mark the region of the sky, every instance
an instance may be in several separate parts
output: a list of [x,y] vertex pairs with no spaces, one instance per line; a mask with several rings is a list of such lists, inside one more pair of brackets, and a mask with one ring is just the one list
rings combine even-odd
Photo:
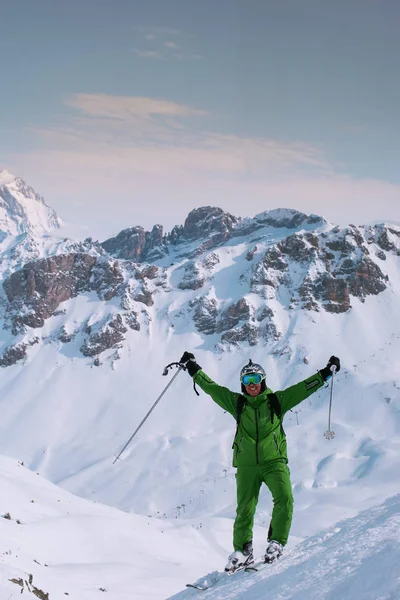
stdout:
[[400,5],[397,0],[301,0],[205,0],[201,2],[184,0],[91,0],[56,3],[51,0],[0,2],[2,25],[0,40],[0,166],[24,178],[47,200],[77,237],[92,236],[102,239],[137,224],[149,228],[160,222],[166,231],[183,222],[189,211],[198,206],[216,205],[238,216],[251,216],[268,209],[287,207],[319,214],[339,224],[385,221],[400,222],[400,35]]

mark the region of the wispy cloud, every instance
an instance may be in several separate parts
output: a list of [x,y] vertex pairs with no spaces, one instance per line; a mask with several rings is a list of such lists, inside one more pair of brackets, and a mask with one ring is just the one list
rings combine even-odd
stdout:
[[162,52],[154,50],[142,50],[137,48],[133,48],[132,50],[135,55],[140,58],[158,60],[166,60],[167,56],[165,52]]
[[179,47],[176,43],[169,41],[165,42],[164,41],[164,46],[168,48],[178,50],[179,48]]
[[135,118],[150,119],[155,116],[174,117],[191,117],[206,116],[207,112],[203,110],[190,107],[186,105],[162,99],[157,99],[146,97],[119,96],[103,94],[74,94],[65,100],[66,105],[76,109],[86,115],[96,117],[102,117],[124,121],[130,120]]
[[221,133],[210,129],[208,111],[164,99],[110,96],[105,94],[76,94],[66,99],[65,103],[76,111],[69,121],[57,127],[30,129],[41,141],[41,147],[35,151],[16,157],[11,164],[19,172],[35,182],[39,173],[49,184],[41,187],[43,192],[53,194],[62,183],[63,193],[81,197],[81,209],[90,221],[101,198],[105,208],[112,195],[114,208],[124,213],[127,193],[138,199],[132,203],[136,220],[156,211],[158,222],[168,220],[170,204],[185,216],[187,208],[212,203],[243,216],[274,207],[285,206],[322,214],[334,221],[343,222],[343,218],[358,221],[362,211],[362,221],[389,217],[392,205],[399,203],[400,187],[376,180],[359,180],[339,174],[320,148],[311,144]]
[[135,47],[133,48],[133,52],[137,57],[142,59],[163,60],[201,60],[202,56],[193,45],[195,38],[194,34],[187,33],[174,28],[151,27],[138,27],[136,30],[137,38]]
[[283,142],[278,140],[224,134],[207,129],[207,111],[167,100],[142,97],[124,97],[101,94],[76,94],[64,100],[66,104],[78,111],[78,115],[66,125],[50,129],[36,129],[35,133],[52,146],[65,149],[69,153],[76,153],[80,161],[84,153],[90,161],[98,160],[100,165],[111,157],[118,157],[122,164],[130,165],[129,169],[158,175],[205,173],[264,179],[297,169],[305,169],[328,173],[333,169],[319,149],[308,144]]
[[[192,208],[207,205],[216,205],[239,216],[251,216],[268,209],[286,207],[322,215],[335,223],[356,225],[373,221],[393,221],[396,212],[398,221],[398,200],[400,196],[400,186],[377,180],[356,180],[350,177],[335,175],[321,175],[313,178],[304,173],[300,175],[273,176],[261,178],[237,177],[237,173],[232,173],[232,162],[215,165],[213,155],[208,154],[207,161],[199,166],[193,162],[200,159],[199,153],[189,155],[181,148],[179,162],[177,153],[159,152],[117,147],[63,147],[61,137],[53,147],[10,158],[10,168],[32,182],[65,219],[76,223],[78,214],[80,226],[90,225],[90,235],[104,239],[124,228],[140,224],[148,228],[159,222],[168,228],[183,221]],[[75,235],[85,237],[89,233],[77,231]]]

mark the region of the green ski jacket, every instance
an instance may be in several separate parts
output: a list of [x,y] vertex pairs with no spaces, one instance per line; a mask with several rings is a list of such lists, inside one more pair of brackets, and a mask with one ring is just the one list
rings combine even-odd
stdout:
[[264,392],[255,397],[237,393],[217,384],[206,375],[203,371],[199,370],[193,377],[196,384],[206,393],[222,408],[228,412],[236,419],[238,398],[242,395],[246,401],[243,408],[233,445],[233,467],[245,466],[264,465],[269,462],[279,460],[287,463],[287,449],[286,436],[282,426],[282,420],[285,413],[297,405],[323,386],[325,382],[323,378],[319,373],[282,391],[275,392],[281,408],[281,418],[277,416],[272,409],[269,395],[273,393],[268,387]]

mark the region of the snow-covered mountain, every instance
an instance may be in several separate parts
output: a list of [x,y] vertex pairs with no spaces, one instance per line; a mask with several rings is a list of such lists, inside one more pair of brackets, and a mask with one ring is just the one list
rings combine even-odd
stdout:
[[[184,349],[191,349],[210,376],[232,389],[239,389],[238,372],[249,357],[265,366],[270,388],[282,389],[322,368],[332,353],[341,357],[343,367],[336,380],[333,413],[334,441],[326,441],[328,391],[325,387],[285,418],[295,503],[291,545],[382,502],[398,491],[400,467],[400,324],[398,316],[400,293],[400,228],[394,225],[336,227],[320,217],[283,209],[265,212],[253,218],[240,219],[213,206],[192,210],[184,223],[165,235],[160,224],[148,232],[136,226],[100,244],[90,239],[80,242],[44,235],[8,236],[1,246],[0,336],[0,403],[0,453],[12,456],[58,485],[87,499],[99,501],[162,523],[175,522],[177,528],[191,525],[205,554],[209,553],[213,564],[202,558],[194,575],[201,576],[205,569],[222,568],[230,548],[230,532],[235,510],[235,480],[230,464],[234,421],[202,394],[198,399],[186,374],[182,373],[116,465],[112,460],[170,379],[161,375],[166,364],[179,359]],[[270,497],[263,493],[256,518],[255,551],[262,553],[271,509]]]
[[0,171],[0,234],[3,240],[5,235],[17,235],[25,233],[29,233],[35,235],[42,235],[50,230],[57,229],[61,226],[61,221],[54,210],[47,205],[42,197],[38,194],[20,178],[13,175],[6,170]]

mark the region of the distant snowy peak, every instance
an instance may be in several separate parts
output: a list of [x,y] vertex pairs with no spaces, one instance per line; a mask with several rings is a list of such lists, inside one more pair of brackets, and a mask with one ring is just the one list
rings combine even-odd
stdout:
[[62,222],[53,209],[48,206],[40,195],[22,179],[13,175],[6,170],[0,171],[0,231],[2,235],[18,235],[22,233],[29,233],[33,235],[43,235],[51,230],[60,228]]

